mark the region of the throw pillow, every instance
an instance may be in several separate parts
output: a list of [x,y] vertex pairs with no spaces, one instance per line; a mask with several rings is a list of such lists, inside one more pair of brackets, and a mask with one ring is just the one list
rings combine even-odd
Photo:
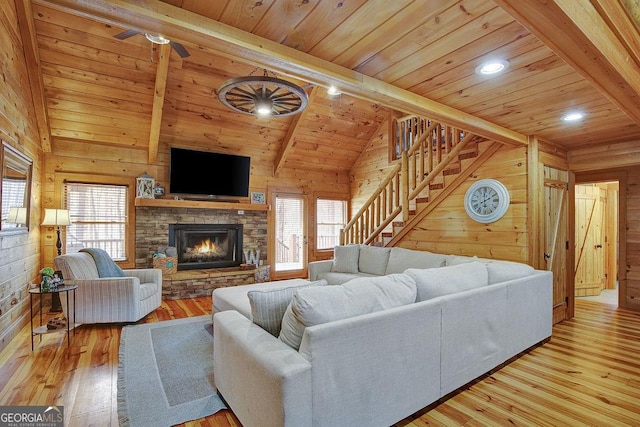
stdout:
[[309,287],[296,290],[282,320],[282,326],[279,339],[291,347],[299,350],[305,328],[311,326],[365,314],[413,303],[416,298],[416,285],[412,277],[402,274],[388,276],[357,278],[339,286]]
[[361,246],[359,254],[359,271],[365,273],[381,276],[386,274],[385,273],[389,259],[391,248],[378,247],[372,246]]
[[392,247],[385,274],[403,273],[406,270],[410,268],[417,268],[422,269],[442,267],[445,265],[445,255],[433,253],[427,251],[413,250],[396,247]]
[[491,261],[486,264],[487,270],[488,270],[489,284],[493,284],[531,275],[534,271],[534,268],[526,264],[507,261]]
[[347,245],[345,246],[336,246],[334,249],[334,259],[331,271],[333,272],[352,273],[359,273],[358,269],[360,246],[358,245]]
[[417,286],[417,301],[423,301],[445,295],[464,291],[488,285],[488,273],[486,265],[480,262],[474,261],[474,262],[445,267],[428,269],[408,269],[405,273],[414,278]]
[[303,287],[328,285],[326,280],[321,280],[310,283],[281,289],[261,291],[263,290],[252,290],[247,293],[250,302],[252,318],[254,323],[276,337],[278,337],[281,328],[282,318],[288,306],[295,291]]

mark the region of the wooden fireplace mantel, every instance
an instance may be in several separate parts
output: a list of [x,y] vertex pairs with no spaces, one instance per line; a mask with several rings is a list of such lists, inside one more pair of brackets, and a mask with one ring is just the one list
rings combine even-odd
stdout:
[[188,208],[211,209],[249,210],[260,211],[264,211],[268,210],[268,205],[264,204],[239,203],[229,202],[204,201],[196,200],[154,199],[140,198],[135,198],[135,206],[140,207]]

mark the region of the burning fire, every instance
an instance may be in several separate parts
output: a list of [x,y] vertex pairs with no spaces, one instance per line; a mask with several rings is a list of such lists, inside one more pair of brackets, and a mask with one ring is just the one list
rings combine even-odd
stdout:
[[208,237],[206,240],[202,241],[199,245],[195,245],[193,249],[194,249],[194,252],[202,254],[218,254],[219,249],[218,248]]

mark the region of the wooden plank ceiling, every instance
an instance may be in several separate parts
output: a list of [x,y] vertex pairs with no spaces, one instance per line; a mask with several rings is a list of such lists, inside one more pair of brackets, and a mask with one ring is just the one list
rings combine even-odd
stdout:
[[[638,28],[619,2],[611,0],[396,0],[353,0],[349,1],[291,0],[166,0],[110,1],[33,0],[32,14],[53,152],[58,140],[79,140],[110,146],[149,150],[149,159],[154,162],[154,131],[162,144],[252,155],[271,163],[275,169],[292,168],[342,172],[349,170],[392,111],[424,113],[432,110],[434,118],[457,117],[475,132],[506,141],[522,142],[530,134],[568,149],[624,141],[640,141],[639,81]],[[266,119],[235,113],[216,100],[216,89],[229,78],[262,73],[264,68],[309,89],[317,86],[305,116]],[[158,97],[156,75],[163,72],[157,49],[141,33],[121,41],[112,36],[126,29],[161,33],[184,45],[191,55],[184,59],[171,50],[162,98]],[[503,58],[511,62],[506,74],[490,78],[477,75],[474,69],[486,58]],[[571,110],[582,110],[587,118],[576,124],[563,123],[560,116]],[[339,99],[330,99],[324,88],[334,82],[345,92]],[[153,109],[154,101],[162,100],[161,109]]]

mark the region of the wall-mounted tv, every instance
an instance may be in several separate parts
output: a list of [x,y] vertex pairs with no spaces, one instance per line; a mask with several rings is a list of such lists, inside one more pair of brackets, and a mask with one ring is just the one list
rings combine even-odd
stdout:
[[171,147],[170,152],[169,189],[170,193],[175,194],[214,197],[247,197],[249,193],[250,157]]

